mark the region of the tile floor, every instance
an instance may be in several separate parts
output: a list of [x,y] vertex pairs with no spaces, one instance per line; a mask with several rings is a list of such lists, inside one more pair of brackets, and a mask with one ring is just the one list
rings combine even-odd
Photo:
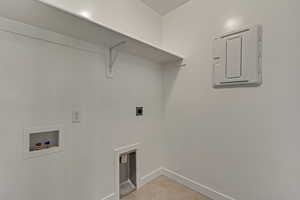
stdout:
[[127,196],[123,197],[122,200],[212,200],[196,192],[191,190],[184,186],[176,182],[175,182],[164,176],[161,176],[156,179],[140,188],[139,190],[132,193]]

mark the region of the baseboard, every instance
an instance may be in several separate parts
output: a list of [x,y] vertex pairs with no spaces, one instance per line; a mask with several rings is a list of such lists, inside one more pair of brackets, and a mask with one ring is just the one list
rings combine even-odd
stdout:
[[[163,175],[179,183],[184,185],[189,188],[206,196],[212,199],[213,200],[237,200],[229,196],[219,192],[211,188],[197,182],[178,173],[163,167],[161,167],[144,176],[140,179],[140,186],[142,186],[150,182],[160,176]],[[102,200],[115,200],[115,194],[113,193],[103,198]]]
[[221,193],[211,188],[201,184],[197,182],[179,174],[175,172],[165,168],[162,168],[162,172],[161,174],[175,181],[184,185],[189,188],[202,194],[214,200],[235,200],[235,199],[227,195]]
[[114,196],[115,198],[115,194],[113,193],[101,199],[102,200],[115,200]]
[[161,167],[142,177],[140,181],[140,187],[150,182],[160,176],[164,174],[162,174],[163,172],[163,168]]

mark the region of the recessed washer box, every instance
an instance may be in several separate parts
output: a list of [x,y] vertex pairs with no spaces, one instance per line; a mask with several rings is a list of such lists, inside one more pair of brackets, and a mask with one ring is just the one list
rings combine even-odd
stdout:
[[213,83],[214,87],[222,87],[240,85],[240,86],[245,85],[256,86],[261,85],[262,81],[262,36],[263,31],[261,25],[257,25],[253,27],[246,27],[242,29],[236,30],[216,37],[213,42]]
[[42,156],[52,153],[59,152],[63,150],[63,126],[58,125],[56,126],[38,127],[25,129],[24,132],[24,157],[26,158],[30,158]]

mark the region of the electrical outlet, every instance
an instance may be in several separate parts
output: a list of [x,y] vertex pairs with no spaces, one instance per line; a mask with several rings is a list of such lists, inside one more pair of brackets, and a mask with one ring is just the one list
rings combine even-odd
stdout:
[[136,107],[136,116],[143,116],[143,107]]
[[72,123],[80,123],[81,119],[81,114],[79,110],[75,110],[73,111],[72,112]]

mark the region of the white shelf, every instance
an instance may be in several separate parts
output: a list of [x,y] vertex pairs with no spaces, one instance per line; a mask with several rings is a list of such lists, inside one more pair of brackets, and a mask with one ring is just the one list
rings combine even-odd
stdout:
[[89,20],[73,13],[68,12],[56,7],[34,0],[0,0],[0,16],[45,29],[69,36],[95,44],[103,45],[107,47],[113,46],[121,42],[126,41],[126,44],[121,47],[122,51],[147,59],[159,64],[180,63],[183,59],[183,57],[177,55],[145,42],[136,39],[106,27],[94,21]]

